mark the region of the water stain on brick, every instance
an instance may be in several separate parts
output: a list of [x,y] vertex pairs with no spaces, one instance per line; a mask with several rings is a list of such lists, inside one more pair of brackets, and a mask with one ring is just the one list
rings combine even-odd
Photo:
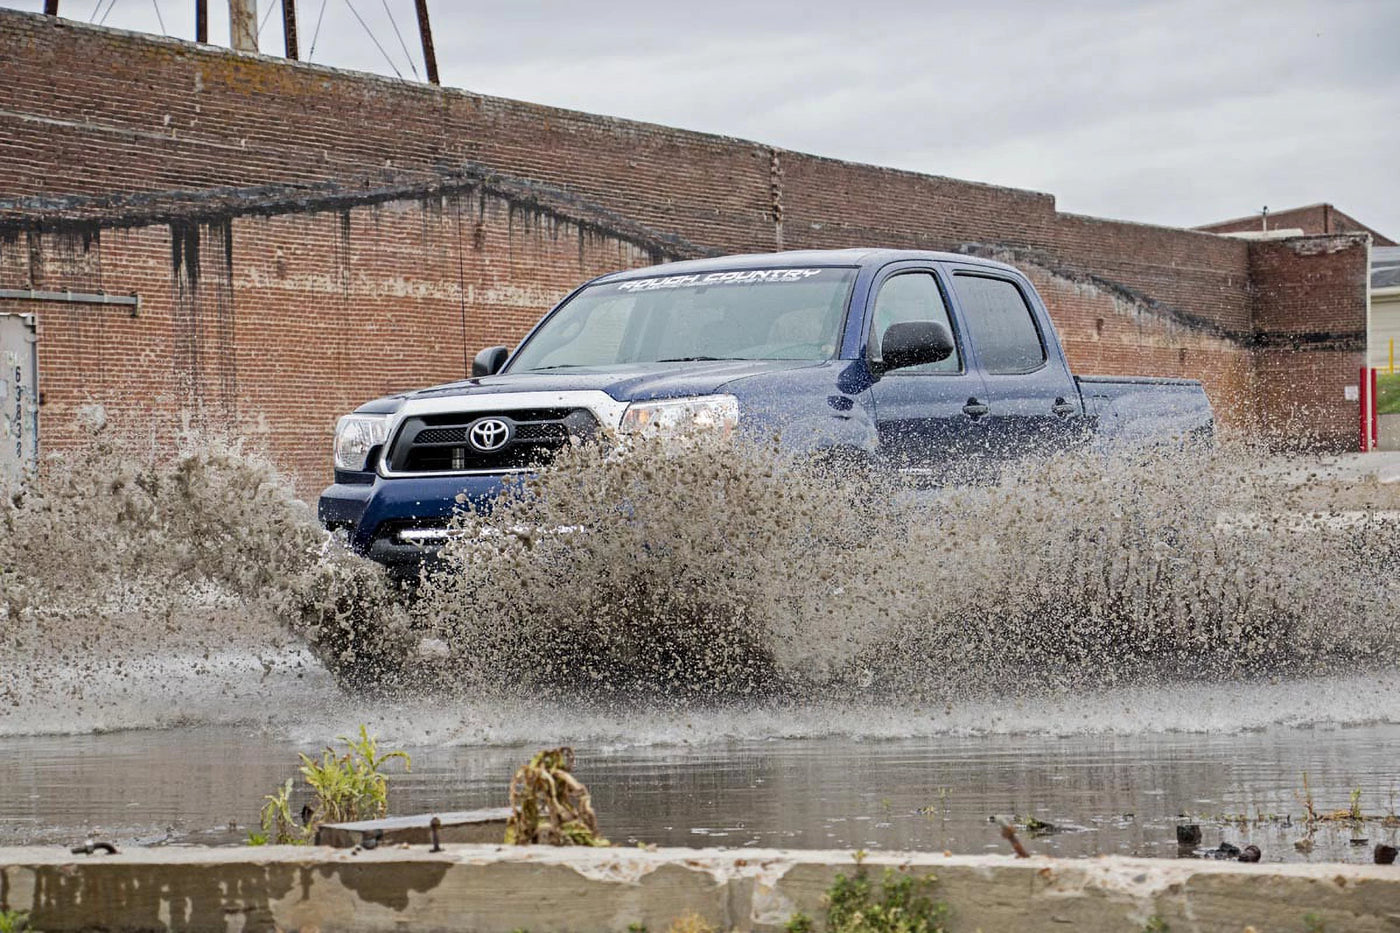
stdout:
[[[207,223],[180,220],[170,222],[171,261],[175,298],[171,343],[174,374],[187,411],[216,418],[231,424],[237,412],[236,331],[233,278],[233,231],[227,218]],[[214,264],[212,280],[204,275],[204,263]],[[215,248],[209,252],[201,247],[206,241]]]

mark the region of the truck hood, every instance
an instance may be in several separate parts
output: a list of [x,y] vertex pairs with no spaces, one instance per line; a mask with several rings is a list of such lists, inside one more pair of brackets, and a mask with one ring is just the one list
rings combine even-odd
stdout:
[[815,367],[822,363],[810,361],[779,360],[775,361],[706,361],[612,365],[604,367],[573,368],[514,374],[509,373],[470,379],[417,391],[400,397],[407,399],[422,399],[533,392],[601,391],[620,402],[642,401],[650,399],[712,394],[734,380],[766,374]]

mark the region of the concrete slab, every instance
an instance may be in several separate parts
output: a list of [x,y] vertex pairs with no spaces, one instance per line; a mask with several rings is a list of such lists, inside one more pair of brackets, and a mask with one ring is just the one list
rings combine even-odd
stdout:
[[320,825],[315,835],[315,845],[345,848],[368,844],[373,846],[398,844],[427,845],[433,841],[432,821],[436,819],[439,823],[437,838],[441,844],[454,843],[488,844],[502,842],[512,810],[508,807],[469,811],[417,814],[408,816]]
[[[0,907],[30,911],[32,927],[44,930],[396,930],[549,931],[626,930],[637,923],[659,933],[683,915],[694,913],[719,930],[780,931],[796,910],[820,918],[822,894],[837,874],[854,870],[853,855],[842,851],[683,849],[664,850],[483,846],[449,846],[436,855],[419,846],[360,851],[299,847],[133,849],[114,856],[74,856],[62,849],[0,848]],[[1318,929],[1392,933],[1400,924],[1400,868],[1391,866],[1260,864],[1109,857],[1080,860],[872,852],[864,863],[877,879],[887,866],[933,879],[932,894],[949,905],[951,930],[1139,931],[1156,919],[1173,932],[1253,929],[1260,931]]]

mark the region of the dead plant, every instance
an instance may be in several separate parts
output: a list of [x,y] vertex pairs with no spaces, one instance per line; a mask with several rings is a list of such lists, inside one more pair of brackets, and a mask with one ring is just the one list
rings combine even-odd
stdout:
[[529,844],[605,846],[610,844],[599,832],[588,789],[572,775],[574,752],[569,746],[539,751],[515,773],[510,784],[509,793],[512,812],[507,825],[505,844],[531,845]]

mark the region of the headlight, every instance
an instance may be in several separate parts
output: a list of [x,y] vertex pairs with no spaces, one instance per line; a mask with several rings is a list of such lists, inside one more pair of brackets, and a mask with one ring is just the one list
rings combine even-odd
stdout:
[[385,441],[391,415],[371,414],[350,414],[340,418],[336,427],[334,445],[334,462],[337,469],[355,471],[361,471],[367,468],[367,460],[371,450]]
[[631,403],[623,416],[619,430],[625,434],[678,435],[717,432],[722,436],[731,435],[740,420],[737,398],[727,395],[707,396]]

